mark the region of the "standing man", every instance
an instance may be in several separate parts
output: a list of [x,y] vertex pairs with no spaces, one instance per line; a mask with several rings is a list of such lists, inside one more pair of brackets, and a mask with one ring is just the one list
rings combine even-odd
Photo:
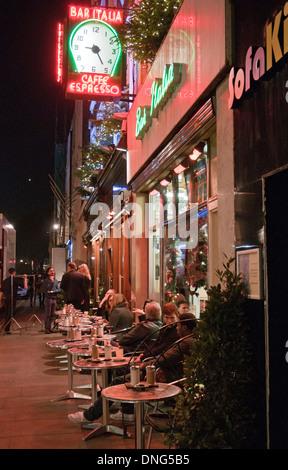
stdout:
[[56,310],[56,303],[57,293],[61,292],[58,282],[55,277],[55,271],[53,267],[49,267],[46,271],[46,277],[43,282],[44,297],[45,315],[45,333],[48,334],[52,333],[51,326],[52,320]]
[[[15,277],[16,273],[15,267],[8,270],[9,275],[3,282],[2,290],[4,295],[5,324],[5,334],[11,334],[10,330],[11,320],[14,315],[16,310],[16,306],[17,292],[19,286],[23,288],[23,280]],[[27,274],[23,275],[24,281],[24,289],[28,290],[27,289]]]
[[69,262],[67,268],[67,272],[63,276],[61,282],[61,288],[64,292],[64,300],[66,304],[71,304],[75,307],[73,308],[82,310],[84,304],[85,298],[85,291],[86,293],[85,284],[85,276],[77,271],[77,265],[73,262]]

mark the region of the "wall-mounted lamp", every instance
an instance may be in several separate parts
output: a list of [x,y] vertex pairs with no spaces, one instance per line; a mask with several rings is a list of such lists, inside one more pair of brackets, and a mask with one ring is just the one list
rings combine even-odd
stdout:
[[196,161],[203,152],[205,144],[205,143],[201,141],[195,147],[192,152],[189,156],[190,160],[195,161]]
[[178,175],[179,174],[183,172],[183,171],[187,169],[187,167],[186,167],[181,164],[179,164],[179,165],[175,167],[173,171],[174,171],[174,173]]
[[155,196],[159,194],[159,191],[155,189],[154,189],[150,192],[149,193],[150,196]]
[[171,180],[172,180],[171,176],[166,176],[165,178],[160,181],[160,185],[163,187],[165,187],[170,184]]

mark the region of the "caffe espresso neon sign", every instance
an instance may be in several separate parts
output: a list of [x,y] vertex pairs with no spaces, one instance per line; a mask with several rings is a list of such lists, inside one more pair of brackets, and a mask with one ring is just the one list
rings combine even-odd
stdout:
[[266,47],[262,47],[254,48],[250,46],[247,51],[245,61],[245,68],[240,68],[236,71],[236,67],[232,67],[229,76],[229,90],[228,109],[236,107],[245,94],[249,92],[256,83],[269,72],[272,70],[273,66],[279,62],[288,52],[288,2],[286,2],[283,8],[266,27]]
[[157,118],[160,110],[162,110],[170,98],[181,80],[181,64],[175,63],[165,66],[162,78],[158,78],[154,79],[151,89],[151,102],[150,106],[142,106],[138,107],[136,115],[136,139],[142,139],[152,123],[152,118]]

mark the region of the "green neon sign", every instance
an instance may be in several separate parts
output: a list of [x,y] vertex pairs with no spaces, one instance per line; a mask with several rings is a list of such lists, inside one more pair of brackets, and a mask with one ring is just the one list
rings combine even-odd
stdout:
[[165,66],[162,79],[157,78],[153,81],[151,89],[151,106],[140,107],[137,109],[136,120],[136,139],[142,139],[152,123],[152,118],[157,118],[160,110],[162,110],[180,82],[181,78],[181,64],[175,63]]

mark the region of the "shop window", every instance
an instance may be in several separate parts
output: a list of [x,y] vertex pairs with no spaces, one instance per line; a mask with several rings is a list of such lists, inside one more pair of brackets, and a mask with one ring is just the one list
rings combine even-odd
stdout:
[[177,190],[178,198],[178,213],[179,215],[184,213],[189,209],[189,205],[190,199],[189,200],[190,184],[189,186],[190,180],[190,173],[186,173],[186,174],[183,172],[178,175],[178,192]]
[[[149,296],[161,292],[162,303],[175,300],[179,294],[183,295],[189,306],[189,310],[199,318],[206,305],[207,297],[207,265],[208,243],[208,222],[207,209],[208,197],[217,196],[217,161],[216,134],[205,141],[201,141],[203,151],[195,161],[184,156],[186,170],[176,174],[172,172],[167,177],[168,185],[158,188],[157,196],[150,197],[151,206],[150,229],[150,247],[149,251],[150,267],[150,277]],[[189,219],[190,209],[197,204],[196,214],[198,226],[198,234],[196,242],[192,243],[188,240],[181,238],[180,223]],[[159,288],[160,276],[163,284]],[[190,149],[192,154],[195,146]],[[160,208],[165,208],[162,214]]]
[[161,220],[161,211],[162,205],[160,192],[154,194],[149,196],[149,263],[149,288],[150,296],[158,300],[160,299],[160,242]]
[[180,239],[178,235],[169,237],[169,225],[165,226],[164,249],[165,274],[164,297],[164,302],[174,301],[179,293],[184,296],[189,306],[190,311],[192,311],[198,318],[205,307],[207,299],[206,287],[207,271],[207,235],[208,231],[207,216],[207,211],[206,206],[199,211],[198,218],[198,244],[192,248],[188,240]]
[[216,138],[216,134],[213,134],[209,140],[209,198],[213,197],[217,195],[217,153]]
[[165,212],[164,216],[167,221],[171,220],[176,217],[175,208],[175,180],[172,180],[166,187],[162,189],[163,205],[164,209],[165,207]]
[[194,188],[193,195],[193,202],[200,204],[207,200],[207,145],[205,145],[204,151],[202,155],[198,158],[196,162],[194,162],[193,169],[193,184]]

